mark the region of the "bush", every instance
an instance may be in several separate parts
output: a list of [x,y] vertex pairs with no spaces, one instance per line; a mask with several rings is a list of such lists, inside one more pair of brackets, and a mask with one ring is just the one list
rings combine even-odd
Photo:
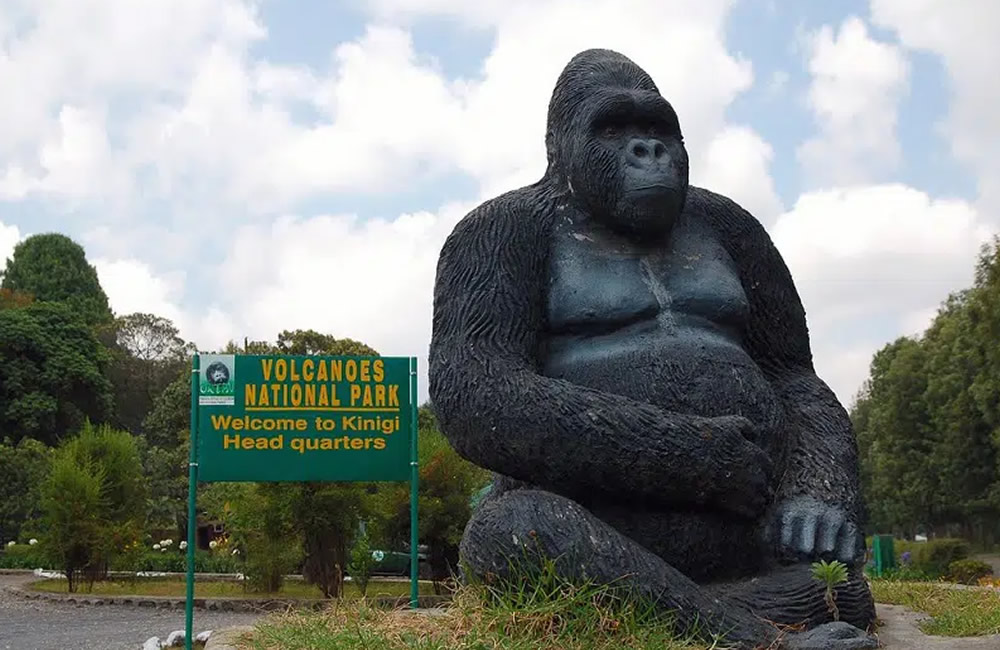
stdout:
[[38,545],[17,544],[0,548],[0,568],[5,569],[26,569],[31,570],[39,568],[49,568],[43,551]]
[[948,579],[959,584],[972,585],[978,584],[980,579],[986,577],[993,575],[993,569],[989,564],[975,559],[961,559],[953,562],[949,565],[947,575]]
[[[118,571],[160,572],[169,573],[182,573],[186,571],[186,552],[178,549],[173,549],[163,552],[146,549],[135,560],[131,561],[121,558],[112,563],[111,570]],[[199,573],[238,573],[242,571],[241,563],[235,556],[214,554],[203,550],[195,550],[195,571]]]
[[69,592],[76,592],[79,572],[84,572],[89,582],[93,582],[110,546],[110,535],[102,520],[101,487],[104,474],[88,465],[82,466],[77,464],[71,453],[60,453],[54,461],[51,473],[43,487],[42,502],[46,530],[42,544],[48,558],[56,568],[64,572],[67,578]]
[[910,566],[901,566],[887,571],[883,573],[882,578],[887,580],[913,582],[930,582],[936,580],[935,576],[930,575],[923,570]]
[[55,567],[66,574],[70,591],[76,591],[76,576],[82,571],[89,583],[104,576],[116,558],[135,546],[145,519],[146,485],[134,438],[128,432],[115,430],[107,426],[93,427],[88,421],[78,435],[65,441],[55,453],[51,472],[42,487],[42,506],[45,529],[41,544]]
[[933,577],[942,577],[948,573],[949,567],[954,561],[967,559],[972,551],[966,540],[949,538],[943,538],[926,541],[919,546],[914,547],[913,556],[913,567]]
[[360,534],[351,550],[351,555],[348,570],[353,580],[357,585],[362,596],[365,596],[370,577],[375,564],[376,564],[367,531],[363,532],[365,533]]

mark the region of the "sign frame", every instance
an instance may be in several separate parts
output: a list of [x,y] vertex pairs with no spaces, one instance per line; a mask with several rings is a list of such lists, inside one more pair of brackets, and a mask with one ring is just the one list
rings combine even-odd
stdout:
[[[276,359],[298,357],[308,355],[220,355],[195,353],[192,357],[191,370],[190,437],[189,442],[187,544],[186,567],[185,650],[192,650],[193,638],[194,568],[197,522],[196,502],[201,447],[200,424],[201,406],[235,406],[235,381],[228,374],[220,383],[225,386],[202,399],[201,383],[202,377],[201,366],[202,356],[210,360],[223,356],[234,359],[232,374],[235,370],[237,357],[266,357]],[[355,355],[316,355],[313,359],[398,360],[408,360],[408,383],[407,404],[400,404],[399,413],[408,406],[409,450],[410,518],[410,609],[417,609],[419,597],[418,564],[418,493],[419,473],[418,450],[417,357],[390,357]],[[304,478],[280,479],[295,483],[308,480],[385,481],[400,480],[392,478],[366,478],[343,479],[326,477],[319,479]],[[251,482],[262,482],[274,479],[232,478],[210,478],[202,481],[229,480]],[[405,477],[405,466],[399,475]]]

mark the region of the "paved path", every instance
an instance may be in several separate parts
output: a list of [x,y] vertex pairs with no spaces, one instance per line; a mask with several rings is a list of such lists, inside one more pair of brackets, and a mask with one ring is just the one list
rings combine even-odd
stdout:
[[[139,650],[144,642],[151,636],[165,637],[174,630],[183,630],[185,626],[184,611],[118,606],[73,605],[40,600],[28,600],[6,592],[6,586],[31,581],[34,576],[16,575],[0,575],[0,650],[74,650],[78,649],[123,650]],[[256,614],[241,612],[196,611],[194,615],[194,633],[231,626],[251,624],[260,617]]]
[[886,624],[878,631],[879,641],[883,644],[886,650],[1000,650],[1000,634],[986,637],[967,637],[963,638],[932,636],[925,635],[915,623],[926,616],[915,613],[901,606],[877,604],[877,615]]

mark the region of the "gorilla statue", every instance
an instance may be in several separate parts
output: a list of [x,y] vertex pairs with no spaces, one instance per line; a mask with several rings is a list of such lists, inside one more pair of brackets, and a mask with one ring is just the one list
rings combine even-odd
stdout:
[[[466,527],[460,551],[466,570],[479,577],[504,577],[529,551],[551,559],[563,577],[620,585],[670,611],[681,626],[722,636],[740,648],[766,647],[851,649],[873,647],[874,603],[862,572],[865,557],[856,442],[847,413],[827,385],[815,374],[804,311],[787,267],[761,224],[732,200],[688,184],[688,160],[677,116],[647,73],[619,52],[592,48],[573,57],[559,77],[548,107],[546,172],[538,182],[484,202],[457,224],[441,250],[436,277],[429,365],[429,394],[444,434],[460,455],[494,473],[494,483]],[[841,621],[835,623],[809,565],[819,559],[838,559],[849,566],[849,579],[834,590]]]

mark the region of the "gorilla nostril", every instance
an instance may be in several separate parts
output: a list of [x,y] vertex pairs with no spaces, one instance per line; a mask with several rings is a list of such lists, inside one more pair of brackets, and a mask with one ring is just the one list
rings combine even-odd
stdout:
[[633,143],[632,152],[635,156],[640,158],[645,157],[649,153],[648,149],[645,144],[641,142]]
[[654,157],[659,158],[663,157],[666,153],[666,148],[664,144],[658,141],[654,144]]

